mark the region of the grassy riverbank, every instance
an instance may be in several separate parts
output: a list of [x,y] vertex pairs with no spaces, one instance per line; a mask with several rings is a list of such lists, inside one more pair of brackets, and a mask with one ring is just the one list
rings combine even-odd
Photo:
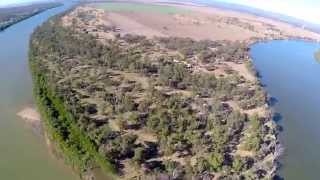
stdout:
[[41,71],[41,65],[37,62],[37,58],[35,50],[35,44],[31,43],[29,58],[30,67],[32,74],[34,85],[34,93],[38,107],[38,108],[45,123],[45,127],[48,132],[49,137],[56,145],[58,149],[64,156],[67,163],[72,166],[75,170],[79,171],[81,176],[87,173],[92,169],[98,166],[109,175],[115,174],[115,170],[112,164],[104,157],[99,154],[95,143],[84,133],[82,129],[77,126],[75,118],[73,114],[67,110],[64,99],[56,93],[56,90],[54,86],[48,82],[48,78],[46,72]]

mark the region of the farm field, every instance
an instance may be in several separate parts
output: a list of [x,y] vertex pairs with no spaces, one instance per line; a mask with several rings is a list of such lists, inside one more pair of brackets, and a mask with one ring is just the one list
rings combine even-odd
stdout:
[[146,4],[142,3],[133,3],[115,2],[110,2],[106,3],[98,3],[93,5],[93,7],[99,8],[107,11],[116,12],[129,12],[148,13],[156,13],[165,14],[188,13],[191,11],[184,9],[180,8],[166,5]]
[[319,35],[287,24],[258,17],[252,15],[235,12],[230,12],[210,7],[202,6],[195,6],[187,4],[154,3],[116,2],[110,2],[106,3],[94,3],[80,8],[82,12],[93,11],[99,11],[99,16],[91,26],[106,24],[117,27],[120,34],[134,34],[143,35],[149,37],[157,36],[168,37],[172,36],[179,37],[187,37],[198,40],[211,39],[209,40],[254,41],[253,39],[279,39],[295,37],[308,38],[315,38],[320,39]]

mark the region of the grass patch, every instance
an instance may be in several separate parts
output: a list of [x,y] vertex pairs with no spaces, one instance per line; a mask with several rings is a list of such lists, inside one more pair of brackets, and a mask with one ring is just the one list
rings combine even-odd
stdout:
[[187,10],[184,9],[171,6],[163,5],[148,4],[138,3],[124,3],[110,2],[108,3],[98,3],[94,5],[97,8],[103,9],[107,11],[120,12],[134,12],[151,13],[170,14],[176,14],[187,13],[191,11]]

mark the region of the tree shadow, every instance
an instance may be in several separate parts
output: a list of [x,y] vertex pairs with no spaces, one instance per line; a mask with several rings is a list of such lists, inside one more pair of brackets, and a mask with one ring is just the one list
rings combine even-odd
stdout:
[[283,120],[283,116],[279,113],[277,112],[275,113],[274,113],[273,117],[273,121],[277,123],[279,123]]
[[282,123],[283,117],[280,113],[276,112],[273,114],[273,120],[277,125],[278,130],[279,132],[283,132],[284,130],[283,126],[280,125],[281,121]]
[[275,180],[284,180],[284,178],[279,175],[277,175],[272,179]]
[[258,79],[261,79],[262,77],[261,73],[260,72],[256,70],[256,73],[255,73]]
[[272,107],[276,105],[279,101],[274,97],[270,97],[268,101],[268,105]]

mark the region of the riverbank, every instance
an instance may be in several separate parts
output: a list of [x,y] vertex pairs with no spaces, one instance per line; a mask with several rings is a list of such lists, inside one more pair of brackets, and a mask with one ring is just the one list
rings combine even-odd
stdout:
[[314,93],[320,89],[318,81],[320,65],[314,59],[313,54],[320,46],[318,43],[299,41],[277,40],[263,43],[254,44],[251,48],[251,56],[255,66],[259,72],[261,81],[268,93],[273,96],[272,107],[276,113],[275,120],[282,128],[279,138],[285,149],[281,158],[282,167],[279,172],[283,178],[292,180],[307,179],[317,179],[320,163],[318,153],[320,147],[317,140],[319,136],[318,130],[320,126],[317,120],[320,116],[317,104],[319,101],[319,96]]
[[[64,11],[68,8],[70,3],[65,4],[67,5],[53,8],[38,14],[13,25],[0,33],[0,66],[0,80],[1,86],[0,95],[1,99],[0,104],[0,147],[1,151],[0,158],[0,168],[1,170],[0,179],[21,180],[39,179],[54,180],[58,179],[65,180],[74,180],[79,179],[65,165],[51,156],[43,139],[36,136],[17,114],[22,109],[33,103],[32,90],[32,83],[29,69],[28,68],[28,58],[29,40],[31,35],[35,28],[45,22],[48,18]],[[1,10],[0,14],[4,12]]]
[[[58,7],[64,5],[60,3],[48,3],[46,4],[38,4],[25,6],[15,7],[4,8],[0,8],[0,32],[3,31],[13,25],[43,12],[50,9]],[[16,14],[20,14],[17,18],[17,15]]]
[[35,44],[31,44],[29,58],[29,62],[34,84],[34,93],[39,111],[43,118],[46,131],[50,142],[54,143],[54,146],[57,151],[57,154],[61,155],[65,160],[75,171],[79,173],[80,178],[85,179],[85,178],[92,179],[92,170],[98,167],[111,178],[114,174],[115,170],[107,158],[102,157],[97,148],[94,141],[88,136],[83,129],[78,127],[75,115],[67,109],[66,103],[62,97],[56,94],[57,93],[54,85],[48,84],[47,76],[40,68],[41,65],[36,61]]
[[[291,177],[287,179],[299,179],[307,177],[308,175],[304,173],[304,175],[298,174],[292,170],[292,165],[290,164],[288,165],[289,158],[288,153],[288,147],[285,146],[291,143],[285,142],[288,138],[283,131],[283,129],[287,129],[284,124],[289,124],[284,122],[283,112],[279,111],[279,107],[277,98],[277,94],[281,91],[276,92],[276,94],[274,90],[269,91],[275,87],[269,88],[268,85],[273,83],[268,82],[267,84],[264,84],[266,91],[268,91],[268,96],[270,100],[268,103],[269,108],[272,112],[273,117],[272,118],[276,123],[277,125],[275,134],[277,138],[277,142],[278,146],[274,150],[276,153],[275,157],[276,159],[275,174],[281,178],[286,177],[284,178]],[[250,51],[250,60],[252,67],[255,66],[261,70],[265,68],[262,67],[257,63],[254,62],[257,61],[257,57],[254,58],[250,48],[257,46],[261,44],[271,44],[274,42],[280,42],[282,41],[290,43],[290,41],[294,42],[298,42],[311,43],[319,44],[319,39],[315,37],[293,36],[281,36],[279,37],[253,38],[246,41],[247,46]],[[265,81],[265,79],[269,79],[264,77],[265,74],[260,72],[254,68],[253,70],[257,76],[258,81]],[[285,115],[292,118],[285,118],[288,120],[297,119],[287,114]],[[282,54],[279,51],[278,54]],[[257,56],[256,52],[254,56]],[[261,58],[265,60],[267,58]],[[301,178],[297,178],[298,175]],[[268,74],[270,77],[270,72]],[[290,149],[295,147],[291,147]],[[285,49],[282,50],[286,51]]]

